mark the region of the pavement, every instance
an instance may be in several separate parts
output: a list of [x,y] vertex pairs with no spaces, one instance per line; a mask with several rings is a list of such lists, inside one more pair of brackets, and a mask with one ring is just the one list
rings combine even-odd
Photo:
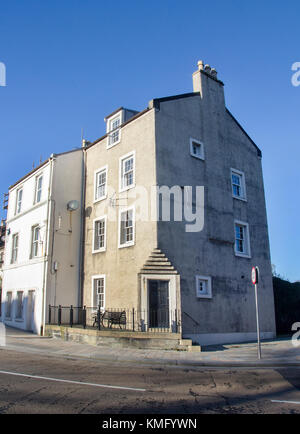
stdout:
[[207,346],[202,348],[202,352],[194,352],[163,350],[125,348],[98,346],[61,340],[61,338],[43,337],[6,326],[6,338],[5,346],[0,346],[0,349],[13,350],[20,352],[66,358],[95,360],[117,363],[133,363],[150,365],[202,367],[239,367],[277,367],[300,366],[300,341],[298,347],[293,346],[291,338],[287,337],[264,341],[261,344],[262,359],[258,361],[257,352],[257,343],[253,342],[249,343]]

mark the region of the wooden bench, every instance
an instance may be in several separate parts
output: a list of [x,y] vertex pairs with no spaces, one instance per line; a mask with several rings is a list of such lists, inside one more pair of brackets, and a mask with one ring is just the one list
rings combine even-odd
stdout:
[[[126,313],[125,311],[117,312],[105,311],[104,313],[100,314],[100,321],[103,327],[104,325],[103,321],[106,320],[107,322],[108,327],[112,328],[113,323],[114,324],[118,324],[121,329],[121,325],[126,325]],[[94,320],[93,326],[94,326],[98,323],[98,319],[97,314],[93,316]]]

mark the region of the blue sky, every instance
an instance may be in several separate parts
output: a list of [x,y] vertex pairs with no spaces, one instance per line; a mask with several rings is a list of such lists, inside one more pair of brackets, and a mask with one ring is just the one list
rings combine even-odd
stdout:
[[300,176],[299,164],[300,158],[300,88],[291,85],[291,65],[300,60],[300,43],[299,28],[300,2],[296,0],[276,1],[215,0],[211,2],[200,0],[134,0],[109,2],[100,0],[11,0],[0,4],[0,62],[5,63],[7,70],[7,87],[0,87],[0,136],[1,150],[0,193],[6,192],[9,186],[31,169],[33,164],[55,152],[61,152],[80,146],[82,127],[88,140],[94,140],[105,133],[103,118],[120,105],[142,111],[152,98],[192,91],[192,74],[199,58],[215,67],[224,83],[227,106],[262,150],[272,260],[278,272],[293,281],[300,279],[299,252],[300,233],[299,226],[300,204],[299,198]]

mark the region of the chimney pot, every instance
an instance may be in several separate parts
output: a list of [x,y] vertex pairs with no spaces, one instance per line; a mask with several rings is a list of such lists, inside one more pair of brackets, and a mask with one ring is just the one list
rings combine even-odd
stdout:
[[211,68],[207,63],[204,68],[204,71],[209,74],[211,73]]
[[211,71],[211,75],[216,78],[217,76],[217,72],[215,68],[212,68]]
[[204,68],[204,63],[201,59],[199,62],[198,60],[198,70],[203,70]]

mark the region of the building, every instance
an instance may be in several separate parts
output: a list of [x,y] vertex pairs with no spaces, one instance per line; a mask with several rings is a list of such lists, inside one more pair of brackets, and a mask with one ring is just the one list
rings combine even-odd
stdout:
[[83,151],[79,149],[61,154],[52,154],[50,158],[29,173],[9,188],[9,194],[6,225],[6,245],[3,268],[3,287],[1,320],[8,325],[42,334],[47,317],[49,305],[79,304],[78,298],[81,275],[81,214],[83,190]]
[[106,135],[85,147],[86,173],[85,198],[84,267],[82,303],[94,310],[99,304],[102,309],[135,309],[139,316],[137,322],[140,330],[173,329],[175,312],[180,321],[183,336],[201,344],[233,342],[253,339],[256,335],[255,301],[251,278],[252,265],[260,266],[259,300],[262,338],[272,338],[275,334],[274,307],[268,233],[260,150],[225,106],[223,83],[218,79],[216,70],[198,61],[198,69],[193,75],[193,93],[153,99],[145,110],[138,112],[121,107],[105,118],[107,129]]
[[5,241],[6,227],[5,220],[1,220],[0,227],[0,318],[1,316],[1,310],[2,302],[1,304],[2,298],[2,282],[3,274],[2,270],[4,259]]

